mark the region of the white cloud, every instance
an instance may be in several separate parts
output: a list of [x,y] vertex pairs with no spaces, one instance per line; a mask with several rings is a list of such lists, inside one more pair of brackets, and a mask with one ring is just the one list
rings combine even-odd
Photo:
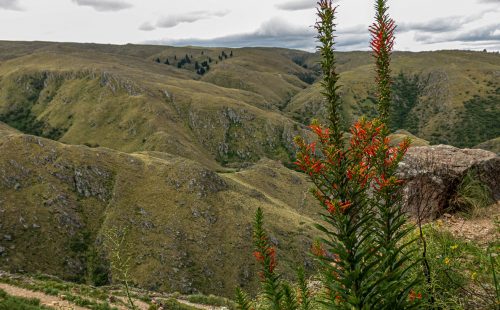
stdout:
[[180,24],[185,23],[192,23],[196,22],[200,20],[207,19],[215,17],[223,17],[228,14],[229,14],[229,10],[222,10],[218,11],[211,12],[205,11],[194,11],[182,14],[174,14],[162,17],[158,21],[155,26],[148,22],[142,24],[138,29],[145,31],[149,31],[153,30],[157,28],[172,28]]
[[308,9],[314,8],[316,5],[317,0],[293,0],[291,1],[285,2],[277,4],[276,7],[277,8],[282,10],[293,11]]
[[83,6],[87,6],[91,7],[97,11],[105,12],[112,11],[117,11],[129,8],[133,7],[131,6],[133,5],[127,2],[115,0],[71,0],[78,5]]

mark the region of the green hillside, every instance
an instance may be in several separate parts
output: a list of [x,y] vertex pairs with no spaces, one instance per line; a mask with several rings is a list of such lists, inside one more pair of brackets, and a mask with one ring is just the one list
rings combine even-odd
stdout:
[[[296,265],[312,261],[306,254],[316,233],[311,223],[315,213],[312,198],[307,194],[309,185],[303,175],[289,170],[274,161],[262,161],[246,173],[217,173],[187,159],[167,154],[123,153],[109,149],[66,145],[46,139],[2,130],[0,138],[0,183],[2,219],[2,231],[0,269],[18,272],[54,274],[68,280],[93,284],[104,284],[113,277],[102,244],[103,233],[111,229],[127,230],[126,243],[132,259],[131,270],[135,285],[154,290],[179,291],[184,293],[203,292],[231,296],[236,285],[251,289],[256,286],[255,265],[251,257],[251,223],[256,207],[262,207],[273,220],[269,227],[280,252],[280,266],[290,275]],[[263,183],[256,183],[252,173],[273,175]],[[276,190],[269,192],[270,186]]]
[[[303,131],[313,117],[320,117],[323,112],[316,65],[317,55],[299,51],[267,48],[247,48],[239,49],[126,45],[122,46],[88,44],[0,42],[0,120],[24,132],[54,139],[65,143],[107,147],[127,152],[148,150],[166,152],[190,158],[214,168],[220,165],[239,166],[258,161],[262,156],[290,162],[294,152],[292,138]],[[471,147],[499,136],[499,85],[500,58],[499,54],[459,51],[442,51],[415,53],[395,53],[394,60],[395,102],[391,122],[393,129],[403,129],[434,144],[443,143],[464,147]],[[373,72],[370,56],[364,52],[338,53],[345,119],[353,121],[359,115],[375,115],[374,105]],[[202,75],[197,72],[196,66],[206,68]]]
[[[274,88],[280,86],[283,90],[273,98],[269,99],[257,92],[214,85],[225,80],[217,67],[234,67],[235,71],[242,70],[236,63],[247,53],[252,58],[253,50],[235,52],[235,56],[221,62],[202,77],[188,68],[178,68],[153,61],[164,54],[170,55],[168,50],[142,57],[111,53],[112,47],[102,46],[92,50],[89,46],[62,45],[53,44],[29,54],[3,61],[0,65],[0,120],[26,133],[43,136],[66,143],[108,147],[126,152],[147,150],[167,152],[197,160],[212,167],[222,164],[254,162],[263,156],[289,161],[293,153],[292,138],[302,131],[302,126],[280,113],[277,107],[308,85],[292,73],[285,73],[278,70],[288,65],[297,67],[297,73],[306,70],[282,56],[281,63],[265,71],[265,65],[255,64],[255,70],[249,70],[257,81],[273,78]],[[200,49],[179,49],[183,56],[187,53],[201,53]],[[213,79],[214,83],[203,81]]]

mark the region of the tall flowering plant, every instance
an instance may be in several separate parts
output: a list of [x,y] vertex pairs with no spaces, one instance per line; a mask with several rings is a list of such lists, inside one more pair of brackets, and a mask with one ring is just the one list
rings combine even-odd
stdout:
[[[276,270],[277,264],[275,247],[270,243],[269,238],[263,227],[264,223],[264,218],[262,210],[258,207],[255,217],[253,232],[254,250],[253,255],[260,266],[259,278],[261,283],[262,291],[262,295],[264,298],[264,306],[259,308],[278,310],[310,310],[314,309],[314,304],[310,297],[310,292],[306,282],[303,270],[300,267],[297,271],[298,280],[297,289],[293,289],[292,285],[281,279],[281,275]],[[256,308],[249,299],[247,295],[238,288],[236,291],[236,299],[239,309],[244,310],[252,310]]]
[[323,81],[324,95],[330,110],[329,127],[325,128],[314,122],[310,127],[317,137],[313,143],[306,143],[302,137],[295,138],[299,149],[296,165],[309,175],[315,186],[313,193],[325,211],[323,215],[324,223],[316,225],[326,236],[312,251],[322,261],[324,281],[329,297],[324,301],[330,306],[340,308],[352,308],[403,309],[419,306],[412,297],[415,293],[412,289],[420,279],[411,277],[411,270],[415,265],[408,247],[413,241],[404,242],[410,231],[402,207],[402,191],[403,181],[397,178],[397,168],[411,143],[407,139],[396,146],[390,146],[387,124],[391,99],[390,63],[394,40],[395,22],[390,18],[386,0],[376,0],[375,22],[370,26],[372,55],[375,59],[379,117],[373,120],[359,119],[350,130],[351,136],[346,147],[340,128],[339,108],[340,99],[337,93],[334,47],[335,9],[331,0],[323,0],[318,3],[319,21],[316,26],[318,31],[319,51],[322,56]]
[[[321,302],[329,309],[411,309],[419,306],[420,293],[413,290],[419,279],[411,277],[415,263],[408,248],[413,241],[405,242],[412,227],[407,227],[405,215],[402,209],[402,191],[403,181],[397,177],[396,171],[410,144],[408,139],[395,146],[391,146],[387,126],[391,96],[390,60],[394,41],[395,22],[388,16],[387,0],[376,0],[376,10],[375,23],[369,28],[372,35],[371,45],[376,65],[376,80],[378,95],[379,118],[371,120],[361,118],[350,129],[350,137],[347,142],[341,129],[340,107],[341,99],[337,91],[339,76],[336,71],[335,46],[335,19],[336,9],[331,0],[319,0],[317,13],[319,20],[316,24],[323,77],[321,84],[328,109],[329,126],[322,126],[315,120],[309,127],[316,137],[312,143],[301,137],[296,137],[295,142],[298,148],[296,166],[309,176],[314,186],[312,192],[323,209],[322,216],[323,222],[315,225],[322,233],[322,238],[313,245],[312,252],[318,259],[322,267],[322,282],[325,289],[325,295]],[[275,252],[268,246],[266,238],[259,237],[262,226],[256,225],[257,239],[255,256],[264,268],[261,277],[266,298],[272,303],[272,309],[296,309],[297,303],[280,303],[287,294],[285,289],[278,289],[279,277],[275,275]],[[262,212],[259,208],[255,221],[262,221]]]

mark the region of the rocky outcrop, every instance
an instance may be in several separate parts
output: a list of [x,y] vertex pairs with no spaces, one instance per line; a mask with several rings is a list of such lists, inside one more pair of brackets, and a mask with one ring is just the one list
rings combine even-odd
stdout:
[[449,201],[456,193],[458,187],[465,175],[471,173],[490,189],[493,199],[500,200],[500,157],[494,153],[479,149],[461,149],[445,145],[437,145],[435,146],[424,146],[411,148],[399,168],[400,177],[406,181],[406,186],[404,190],[404,196],[408,210],[413,214],[428,218],[435,218],[450,208]]

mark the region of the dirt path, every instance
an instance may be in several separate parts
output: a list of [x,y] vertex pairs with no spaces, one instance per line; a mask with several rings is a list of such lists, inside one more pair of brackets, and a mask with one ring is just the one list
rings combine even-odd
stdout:
[[196,308],[202,310],[224,310],[229,308],[224,307],[220,307],[207,305],[195,304],[185,300],[179,299],[177,299],[178,302],[182,304]]
[[498,239],[500,236],[495,225],[495,220],[500,219],[500,202],[498,202],[494,205],[489,207],[482,211],[483,213],[476,218],[470,219],[465,219],[458,216],[446,214],[441,220],[443,228],[453,234],[453,235],[475,243],[481,246],[485,246],[489,243]]
[[4,290],[8,294],[12,296],[26,298],[35,298],[40,300],[41,305],[53,308],[59,310],[88,310],[88,308],[77,306],[71,303],[56,296],[47,295],[43,293],[39,292],[32,291],[14,286],[8,284],[0,283],[0,289]]
[[[150,305],[141,300],[135,299],[133,298],[134,305],[137,309],[142,310],[148,310],[150,307]],[[129,304],[127,298],[122,296],[118,297],[115,296],[116,298],[120,300],[127,305]],[[122,306],[124,305],[117,306],[119,305],[112,305],[114,306],[121,310],[127,310],[129,309],[128,306]]]

